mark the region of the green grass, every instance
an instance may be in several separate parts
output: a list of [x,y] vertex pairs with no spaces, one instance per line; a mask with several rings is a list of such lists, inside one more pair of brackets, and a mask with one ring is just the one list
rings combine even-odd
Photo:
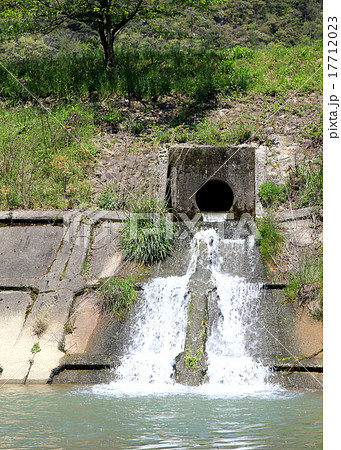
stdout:
[[318,320],[322,320],[323,316],[322,310],[323,288],[323,261],[321,253],[305,252],[301,258],[298,269],[291,274],[285,290],[286,298],[287,301],[292,302],[296,301],[302,306],[307,306],[313,316]]
[[[241,47],[223,50],[191,50],[181,51],[177,48],[167,47],[163,51],[147,50],[137,51],[120,47],[116,47],[116,65],[114,69],[107,69],[101,52],[94,50],[78,55],[63,56],[57,59],[29,56],[21,60],[6,60],[6,67],[20,80],[21,84],[17,83],[5,69],[0,68],[2,82],[1,97],[12,102],[32,100],[29,92],[40,98],[51,97],[64,100],[87,96],[96,90],[102,96],[113,93],[137,99],[152,99],[158,96],[180,94],[201,102],[218,94],[231,95],[252,90],[269,94],[274,94],[296,89],[322,89],[322,72],[307,81],[321,64],[322,44],[318,42],[311,46],[300,46],[291,48],[277,47],[261,50],[252,50]],[[119,112],[113,111],[115,118],[119,117]]]
[[209,50],[190,50],[183,52],[176,48],[169,48],[162,51],[144,50],[139,52],[118,47],[116,51],[116,66],[112,69],[107,69],[100,51],[89,51],[80,55],[72,55],[55,59],[28,57],[22,60],[6,60],[6,66],[22,84],[17,83],[8,72],[0,68],[3,84],[1,94],[2,98],[14,102],[30,100],[30,91],[36,96],[45,98],[50,96],[61,99],[71,99],[77,96],[87,96],[92,92],[96,91],[103,95],[110,93],[121,94],[130,98],[139,99],[147,99],[162,95],[185,94],[200,101],[215,95],[219,92],[227,93],[247,91],[252,79],[247,67],[239,66],[238,61],[231,53],[221,53]]
[[263,93],[269,95],[278,95],[290,90],[311,91],[318,90],[322,90],[323,85],[322,68],[322,41],[316,41],[312,46],[298,46],[289,48],[281,46],[275,46],[271,48],[255,50],[253,59],[247,63],[251,73],[254,75],[253,91]]
[[98,304],[103,314],[114,313],[119,320],[123,320],[125,316],[130,309],[137,297],[137,292],[135,289],[134,283],[132,278],[120,279],[116,279],[112,278],[103,282],[98,291]]
[[321,158],[316,158],[305,165],[295,166],[290,172],[286,184],[286,189],[293,203],[299,207],[312,206],[318,207],[322,206],[323,200],[323,162]]
[[265,182],[259,186],[258,193],[263,206],[268,207],[279,204],[283,202],[287,199],[286,186],[283,184],[277,184],[273,182]]
[[[94,128],[91,111],[87,108],[76,103],[71,105],[58,105],[50,110],[56,120],[47,113],[36,107],[31,106],[25,107],[19,106],[10,109],[0,108],[0,119],[2,124],[0,132],[0,209],[23,208],[68,208],[88,202],[92,194],[92,188],[88,175],[93,165],[96,152],[90,141]],[[64,129],[58,122],[65,124]]]
[[277,265],[276,257],[280,253],[284,239],[284,237],[280,230],[276,221],[274,217],[269,214],[267,214],[264,218],[258,219],[257,224],[258,230],[261,236],[260,243],[260,251],[265,260],[270,266]]
[[154,198],[145,198],[131,204],[131,211],[125,224],[122,236],[122,245],[126,259],[145,264],[151,264],[163,260],[172,250],[176,235],[175,226],[171,220],[167,215],[167,207],[164,201],[161,201]]

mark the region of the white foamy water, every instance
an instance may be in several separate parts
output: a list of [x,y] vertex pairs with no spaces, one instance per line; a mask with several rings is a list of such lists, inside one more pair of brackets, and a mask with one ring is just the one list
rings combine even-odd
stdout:
[[[257,312],[260,299],[260,284],[250,282],[241,276],[230,275],[228,267],[233,272],[243,258],[253,259],[254,239],[221,239],[213,228],[197,232],[191,242],[191,256],[186,274],[181,277],[154,278],[144,286],[144,294],[132,334],[132,343],[116,372],[117,380],[106,386],[107,390],[118,390],[130,393],[140,394],[173,392],[198,392],[211,394],[225,392],[236,393],[270,392],[274,388],[266,382],[268,371],[259,361],[254,360],[250,354],[250,344],[245,337],[257,344]],[[189,388],[176,384],[172,377],[175,359],[184,349],[187,323],[188,285],[198,262],[203,242],[207,247],[211,281],[216,287],[216,303],[219,313],[212,325],[206,344],[209,383],[195,388]]]
[[208,375],[211,384],[224,384],[230,388],[239,389],[247,386],[257,388],[264,388],[264,383],[269,371],[248,354],[245,336],[246,327],[251,326],[256,319],[255,312],[260,293],[260,285],[248,283],[243,279],[235,276],[231,276],[221,273],[214,269],[213,274],[216,282],[220,314],[207,341],[206,348],[209,363],[208,368]]
[[189,276],[179,277],[157,278],[149,282],[145,287],[144,301],[134,328],[134,341],[117,372],[118,377],[125,382],[137,381],[141,383],[171,383],[172,363],[176,355],[182,351],[185,338],[187,316],[186,312],[187,308],[186,289]]

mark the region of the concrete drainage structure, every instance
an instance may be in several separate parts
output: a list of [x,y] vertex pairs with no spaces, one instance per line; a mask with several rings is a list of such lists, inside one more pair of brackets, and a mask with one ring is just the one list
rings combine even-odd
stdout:
[[256,147],[251,145],[221,147],[211,146],[174,145],[170,147],[169,156],[168,183],[168,191],[171,207],[179,213],[184,213],[190,217],[194,216],[198,212],[208,211],[213,212],[229,212],[234,214],[234,218],[238,219],[244,212],[254,216],[256,212],[256,194],[255,196],[257,178],[256,167]]

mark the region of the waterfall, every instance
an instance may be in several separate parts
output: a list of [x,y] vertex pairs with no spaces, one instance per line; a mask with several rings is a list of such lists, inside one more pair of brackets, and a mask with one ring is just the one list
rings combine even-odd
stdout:
[[140,306],[131,331],[132,341],[116,372],[116,383],[167,385],[175,384],[174,376],[175,358],[184,351],[186,336],[186,329],[189,325],[190,292],[189,288],[198,267],[205,265],[211,293],[208,297],[208,312],[209,316],[205,346],[207,357],[207,376],[208,386],[223,386],[227,389],[264,389],[269,371],[255,357],[258,338],[258,311],[260,299],[261,282],[251,281],[254,270],[255,241],[252,235],[244,238],[227,239],[219,235],[213,226],[207,229],[196,232],[191,241],[191,255],[185,275],[181,276],[158,277],[150,280],[144,287]]

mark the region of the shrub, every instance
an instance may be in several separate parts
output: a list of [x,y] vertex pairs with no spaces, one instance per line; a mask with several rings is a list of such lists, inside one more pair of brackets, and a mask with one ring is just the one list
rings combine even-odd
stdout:
[[286,186],[282,184],[276,184],[273,182],[265,182],[259,186],[258,194],[263,205],[267,207],[284,202],[287,198],[286,190]]
[[103,282],[99,289],[99,305],[102,313],[114,313],[120,321],[122,320],[130,309],[137,296],[133,281],[130,277],[127,279],[110,279]]
[[165,202],[153,198],[148,199],[143,199],[133,203],[131,206],[131,212],[126,222],[122,235],[122,245],[126,259],[146,264],[150,264],[164,259],[170,252],[173,246],[175,235],[175,227],[171,219],[167,213],[167,208]]

